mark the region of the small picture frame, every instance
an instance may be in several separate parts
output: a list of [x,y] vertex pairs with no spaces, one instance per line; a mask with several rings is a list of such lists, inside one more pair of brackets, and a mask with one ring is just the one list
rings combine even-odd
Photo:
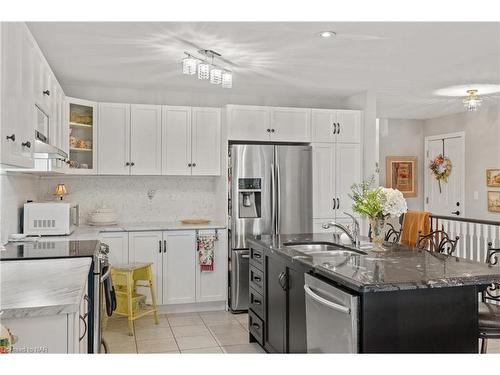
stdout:
[[487,193],[488,211],[493,212],[500,212],[500,191],[488,191]]
[[500,187],[500,169],[487,169],[486,172],[486,183],[488,187]]
[[417,197],[417,157],[413,156],[386,156],[386,187],[396,189],[402,192],[404,197]]

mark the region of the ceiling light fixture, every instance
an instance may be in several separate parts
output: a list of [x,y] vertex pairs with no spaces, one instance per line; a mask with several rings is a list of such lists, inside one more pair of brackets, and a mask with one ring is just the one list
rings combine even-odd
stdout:
[[333,31],[323,31],[319,33],[319,36],[326,39],[327,38],[335,37],[336,35],[337,34]]
[[463,103],[467,111],[477,111],[481,105],[482,101],[482,100],[477,94],[478,90],[476,89],[470,89],[468,90],[467,91],[467,96],[464,100],[463,98]]
[[187,52],[185,52],[186,57],[182,61],[182,73],[188,75],[193,75],[197,73],[198,80],[209,80],[211,84],[220,85],[224,88],[232,88],[232,72],[229,70],[214,63],[214,60],[222,58],[220,54],[212,50],[199,49],[197,52],[204,57],[202,58],[194,56]]

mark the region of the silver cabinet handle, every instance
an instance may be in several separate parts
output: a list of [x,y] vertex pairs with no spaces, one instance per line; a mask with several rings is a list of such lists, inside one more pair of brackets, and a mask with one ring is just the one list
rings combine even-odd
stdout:
[[244,259],[249,259],[250,256],[247,254],[243,255],[240,257]]
[[332,309],[346,314],[350,314],[351,310],[351,309],[345,306],[337,304],[326,299],[314,293],[310,287],[306,284],[305,283],[304,288],[306,294],[319,303],[328,307]]
[[277,195],[277,213],[276,217],[277,223],[277,230],[276,234],[280,234],[281,228],[281,212],[280,214],[281,208],[281,191],[280,193],[281,187],[280,166],[278,162],[277,167],[277,189],[276,187]]
[[79,341],[82,341],[85,336],[87,333],[87,322],[84,317],[80,315],[79,317],[80,319],[83,323],[85,328],[83,333],[81,337],[79,337]]
[[271,222],[274,232],[276,232],[276,197],[275,176],[275,167],[274,163],[271,163],[271,210],[272,216],[271,214],[272,224]]

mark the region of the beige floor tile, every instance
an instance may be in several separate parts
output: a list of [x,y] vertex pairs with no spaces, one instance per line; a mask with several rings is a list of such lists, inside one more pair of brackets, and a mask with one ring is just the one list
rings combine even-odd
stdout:
[[143,341],[160,339],[169,338],[173,338],[173,334],[170,327],[153,326],[154,327],[142,328],[137,328],[135,331],[137,341]]
[[222,346],[227,346],[245,344],[249,344],[249,334],[242,329],[242,332],[237,332],[221,333],[214,332],[214,336],[221,347]]
[[208,326],[222,324],[229,324],[238,322],[238,321],[235,317],[235,315],[229,312],[223,311],[217,311],[213,312],[204,312],[200,313],[200,315],[204,323]]
[[195,349],[202,348],[215,347],[219,346],[216,340],[209,334],[197,336],[181,337],[176,338],[178,346],[180,350]]
[[182,349],[181,354],[207,354],[211,353],[216,354],[222,354],[223,352],[221,348],[219,347],[211,347],[209,348],[205,348],[193,349],[183,350]]
[[108,354],[124,354],[128,353],[133,354],[137,354],[137,348],[135,342],[131,343],[126,343],[110,342],[106,342],[108,346]]
[[205,325],[190,325],[188,326],[176,326],[172,327],[172,331],[176,338],[177,337],[181,337],[198,336],[203,335],[210,334],[209,330],[207,329]]
[[189,313],[187,314],[170,314],[167,316],[170,326],[174,327],[175,326],[201,325],[203,324],[203,322],[198,314],[193,314]]
[[174,338],[172,337],[168,337],[170,338],[154,339],[143,341],[137,341],[137,348],[139,353],[165,353],[174,351],[178,351],[179,349]]
[[134,336],[129,336],[128,334],[128,330],[123,330],[125,331],[105,331],[101,334],[107,342],[124,343],[136,342]]
[[239,322],[233,322],[235,323],[224,324],[220,324],[208,326],[208,328],[212,333],[217,334],[238,334],[236,333],[242,334],[247,332]]
[[159,315],[158,324],[155,324],[154,317],[152,316],[146,316],[141,318],[134,321],[134,324],[136,328],[141,328],[156,327],[160,326],[165,327],[169,327],[169,323],[167,318],[163,315]]
[[234,354],[238,353],[242,354],[246,353],[250,354],[257,353],[265,353],[265,352],[258,344],[254,343],[249,343],[247,344],[238,345],[224,346],[222,348],[225,354],[226,353]]

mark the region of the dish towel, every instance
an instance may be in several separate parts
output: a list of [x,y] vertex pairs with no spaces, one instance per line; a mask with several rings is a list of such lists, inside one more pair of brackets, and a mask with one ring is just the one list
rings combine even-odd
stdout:
[[431,213],[426,211],[412,211],[410,210],[405,213],[402,230],[401,238],[400,242],[405,245],[411,246],[415,246],[417,242],[418,238],[419,230],[423,236],[430,233],[430,217]]
[[202,272],[210,271],[214,271],[214,250],[216,238],[214,235],[199,235],[197,241],[197,245],[199,261],[200,267]]

